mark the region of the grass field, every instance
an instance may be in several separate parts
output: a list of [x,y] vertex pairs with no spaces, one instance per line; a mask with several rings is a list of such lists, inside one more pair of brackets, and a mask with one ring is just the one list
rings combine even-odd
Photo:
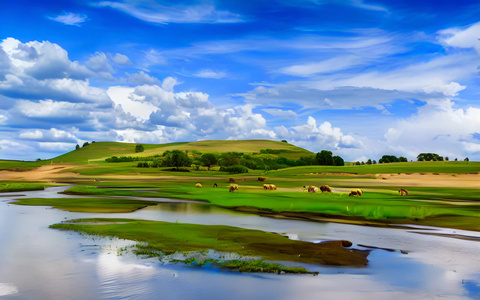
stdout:
[[[475,189],[445,188],[411,187],[409,197],[399,196],[396,187],[387,188],[383,186],[372,186],[360,197],[349,197],[347,193],[307,193],[297,186],[294,188],[284,187],[283,183],[277,182],[280,189],[276,191],[265,191],[262,187],[264,182],[252,181],[239,183],[239,192],[228,193],[229,182],[218,182],[219,188],[212,188],[215,179],[193,180],[188,177],[188,181],[180,180],[173,181],[169,180],[145,183],[133,182],[126,184],[133,188],[150,188],[149,193],[119,188],[125,186],[126,182],[99,182],[108,189],[91,186],[77,186],[65,191],[65,193],[106,196],[111,195],[162,197],[177,199],[186,199],[203,201],[220,206],[234,209],[248,207],[277,213],[294,212],[319,215],[335,218],[358,218],[383,224],[394,223],[421,224],[444,227],[452,227],[475,230],[480,230],[480,199],[478,195],[479,191]],[[197,188],[193,185],[198,181],[203,184],[204,188]],[[447,222],[456,221],[450,226]]]

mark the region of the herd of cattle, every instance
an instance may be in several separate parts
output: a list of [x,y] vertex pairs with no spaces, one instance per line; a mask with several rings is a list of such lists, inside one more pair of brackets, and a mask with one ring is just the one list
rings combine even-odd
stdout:
[[[323,185],[319,187],[315,186],[303,186],[303,190],[309,192],[307,193],[312,193],[325,192],[332,193],[332,189],[327,185]],[[356,189],[358,190],[351,190],[350,194],[348,195],[352,197],[355,196],[362,196],[364,192],[360,189]],[[277,189],[276,185],[272,184],[264,184],[263,187],[264,190],[277,190]],[[231,184],[229,187],[229,192],[233,192],[238,191],[238,185],[236,184]],[[398,192],[399,192],[400,196],[408,196],[408,192],[405,188],[401,188]],[[203,184],[197,183],[196,183],[195,187],[201,188]],[[258,181],[265,181],[263,180],[265,179],[261,177],[260,176]],[[215,182],[213,186],[215,188],[219,186]],[[260,180],[260,178],[264,179]],[[231,179],[230,182],[232,182]]]

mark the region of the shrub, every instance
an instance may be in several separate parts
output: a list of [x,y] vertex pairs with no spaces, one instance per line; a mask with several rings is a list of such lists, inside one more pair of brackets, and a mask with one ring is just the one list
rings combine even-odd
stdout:
[[244,166],[240,165],[235,165],[227,167],[222,167],[221,166],[220,171],[225,172],[227,172],[231,174],[248,173],[248,169]]
[[140,144],[137,144],[135,147],[135,151],[136,153],[143,152],[144,150],[144,146]]

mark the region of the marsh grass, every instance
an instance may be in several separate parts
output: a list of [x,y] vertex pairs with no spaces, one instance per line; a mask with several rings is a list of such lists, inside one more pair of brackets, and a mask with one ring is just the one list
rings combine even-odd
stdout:
[[45,185],[41,184],[34,183],[20,182],[4,182],[0,183],[0,192],[10,192],[25,191],[44,190]]
[[291,240],[284,236],[278,234],[261,231],[221,225],[206,225],[175,223],[129,219],[111,219],[99,218],[97,219],[80,219],[51,225],[50,228],[70,230],[103,237],[115,237],[139,242],[148,243],[148,247],[137,247],[138,254],[154,256],[158,253],[168,254],[179,252],[201,251],[210,249],[220,252],[233,252],[245,256],[262,257],[269,260],[345,266],[366,266],[368,252],[343,248],[341,241],[335,241],[317,244],[301,241]]

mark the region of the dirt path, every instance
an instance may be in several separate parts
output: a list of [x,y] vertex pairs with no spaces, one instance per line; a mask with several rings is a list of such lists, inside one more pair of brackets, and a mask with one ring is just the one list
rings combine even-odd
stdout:
[[71,172],[64,172],[67,170],[75,166],[70,164],[53,164],[49,165],[45,165],[35,169],[24,171],[8,171],[6,170],[0,171],[0,180],[30,181],[53,181],[60,178],[75,177],[79,177],[79,175],[75,173]]

